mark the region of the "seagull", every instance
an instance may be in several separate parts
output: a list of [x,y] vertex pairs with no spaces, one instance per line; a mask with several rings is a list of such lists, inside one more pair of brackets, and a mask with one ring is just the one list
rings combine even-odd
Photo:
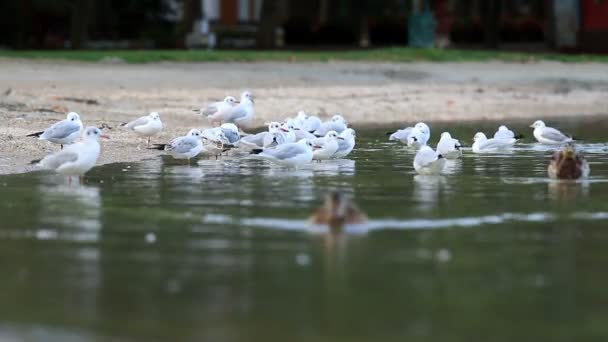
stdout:
[[72,176],[78,176],[82,183],[82,176],[92,168],[94,167],[100,154],[100,149],[99,138],[110,138],[102,133],[97,127],[87,127],[84,131],[82,140],[74,144],[69,145],[63,150],[47,156],[41,160],[32,162],[37,164],[43,168],[53,170],[60,174],[67,175],[70,186],[72,181]]
[[75,140],[80,137],[83,126],[78,113],[74,112],[67,113],[67,118],[54,124],[50,127],[43,131],[27,135],[29,137],[37,137],[41,140],[46,140],[56,144],[60,144],[62,150],[64,145],[73,144]]
[[555,128],[547,127],[543,121],[537,119],[530,127],[534,128],[533,135],[540,143],[545,144],[560,144],[573,141],[573,138],[565,135],[561,132]]
[[343,139],[338,139],[338,143],[339,147],[335,154],[334,153],[333,158],[343,158],[351,153],[355,145],[356,134],[353,128],[348,128],[339,135]]
[[417,153],[414,159],[413,165],[415,170],[420,174],[425,175],[436,175],[441,174],[443,170],[445,165],[445,160],[442,155],[433,150],[430,146],[423,145]]
[[501,125],[495,133],[493,137],[495,139],[510,139],[514,138],[518,140],[523,138],[524,136],[520,134],[517,135],[511,130],[504,125]]
[[515,138],[507,139],[498,139],[494,138],[488,139],[484,133],[479,132],[474,135],[474,143],[472,146],[472,150],[474,153],[493,152],[507,149],[511,147],[515,144],[516,140]]
[[206,108],[202,108],[194,111],[200,111],[201,114],[207,117],[207,118],[212,124],[218,122],[221,124],[231,115],[233,109],[237,103],[236,98],[232,96],[226,96],[223,101],[219,101],[209,104]]
[[548,167],[548,174],[550,178],[557,179],[567,179],[571,180],[589,177],[590,169],[589,165],[582,154],[576,152],[575,148],[571,143],[567,143],[562,150],[554,153]]
[[261,157],[275,163],[288,166],[289,167],[297,168],[297,167],[311,162],[313,157],[312,145],[313,144],[304,139],[303,139],[295,143],[290,143],[279,145],[274,148],[266,148],[262,150],[255,150],[251,153],[257,154]]
[[221,129],[228,141],[231,145],[238,146],[238,144],[241,138],[239,131],[237,126],[231,123],[225,123],[220,126]]
[[249,91],[244,91],[241,96],[240,102],[237,106],[233,107],[231,114],[226,118],[225,122],[233,123],[240,128],[247,128],[251,126],[253,122],[255,116],[254,103],[254,98],[253,94]]
[[202,142],[201,143],[202,133],[197,129],[191,129],[186,136],[177,137],[167,144],[155,144],[152,149],[162,150],[170,152],[175,159],[187,159],[190,164],[190,159],[196,156],[202,152],[204,148]]
[[321,225],[327,225],[333,229],[341,229],[344,225],[355,224],[362,224],[367,222],[368,218],[366,214],[358,208],[356,204],[351,201],[348,197],[339,192],[332,192],[326,196],[324,205],[316,210],[309,219],[312,224]]
[[[203,139],[203,143],[204,151],[208,154],[215,155],[217,160],[218,155],[220,155],[224,152],[236,146],[230,143],[230,141],[225,132],[226,129],[222,127],[215,127],[217,128],[206,129],[201,132],[201,135]],[[232,132],[231,128],[229,131]]]
[[274,134],[278,134],[280,130],[281,124],[278,122],[269,122],[268,125],[268,131],[264,131],[256,134],[245,136],[240,139],[240,146],[257,149],[266,147],[268,146],[264,146],[266,141],[270,140],[271,141],[273,140],[272,137],[266,138],[268,135]]
[[296,117],[296,121],[297,121],[301,129],[309,133],[312,133],[321,127],[322,121],[316,116],[312,115],[308,115],[303,111],[299,111]]
[[152,136],[160,132],[163,128],[163,124],[160,118],[159,113],[155,112],[151,112],[149,115],[141,117],[135,120],[128,123],[124,123],[120,125],[134,131],[137,134],[148,138],[147,142],[147,146],[149,146],[151,137]]
[[330,159],[332,158],[339,148],[338,140],[344,140],[344,138],[340,137],[337,132],[333,131],[329,131],[324,138],[318,138],[313,141],[313,160],[318,160],[318,161]]
[[337,131],[335,132],[340,133],[346,129],[348,124],[346,120],[340,114],[336,114],[328,122],[323,122],[317,130],[315,130],[313,134],[318,137],[323,137],[330,131]]
[[288,120],[281,125],[280,129],[285,137],[285,141],[289,143],[297,142],[296,137],[296,133],[294,132],[294,128],[293,123],[289,122],[292,120]]
[[[426,144],[430,138],[430,129],[428,125],[422,122],[417,122],[414,127],[407,127],[403,129],[392,132],[387,133],[389,136],[389,141],[399,141],[410,146],[418,147]],[[409,137],[412,136],[412,139]]]
[[462,155],[461,146],[460,142],[456,139],[453,139],[448,131],[441,134],[441,138],[437,146],[437,150],[441,155],[447,159],[457,159]]

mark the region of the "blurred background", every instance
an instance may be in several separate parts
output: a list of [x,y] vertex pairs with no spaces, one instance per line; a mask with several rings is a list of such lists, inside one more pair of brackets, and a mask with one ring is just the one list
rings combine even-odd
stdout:
[[566,52],[608,52],[608,0],[312,0],[308,1],[290,0],[25,0],[2,0],[0,4],[0,49],[142,49],[168,48],[185,49],[207,48],[312,49],[343,49],[401,45],[417,47],[437,47],[480,48],[514,50],[550,50]]

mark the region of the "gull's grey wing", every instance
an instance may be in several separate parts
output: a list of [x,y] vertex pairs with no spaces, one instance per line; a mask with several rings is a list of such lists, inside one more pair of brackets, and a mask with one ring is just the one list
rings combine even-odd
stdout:
[[568,137],[556,129],[550,127],[546,127],[542,130],[541,135],[542,137],[553,141],[564,141],[569,139],[569,137]]
[[202,114],[208,116],[210,116],[218,112],[219,110],[218,104],[217,102],[209,105],[203,110]]
[[148,116],[144,116],[137,119],[126,124],[125,126],[130,129],[134,129],[135,127],[147,125],[150,119]]
[[67,137],[72,134],[77,132],[80,130],[80,126],[76,122],[64,120],[56,123],[50,127],[46,131],[45,129],[44,133],[40,136],[45,139],[62,139]]
[[225,135],[231,144],[236,143],[240,138],[240,134],[239,136],[238,132],[234,132],[233,130],[222,128],[222,130]]
[[415,159],[418,164],[422,166],[426,166],[432,163],[438,159],[438,158],[437,154],[432,150],[430,149],[420,150],[419,152],[416,156]]
[[282,160],[291,158],[295,156],[304,152],[305,147],[299,144],[295,143],[290,143],[292,144],[287,144],[279,145],[275,148],[272,149],[264,150],[263,154]]
[[186,153],[190,151],[196,147],[197,145],[196,138],[192,137],[182,137],[182,138],[174,140],[171,145],[171,150],[178,153]]
[[45,168],[52,169],[57,169],[62,165],[69,162],[75,162],[78,158],[78,154],[74,152],[64,150],[46,157],[41,160],[40,165]]
[[246,137],[241,138],[241,141],[247,144],[253,144],[259,146],[263,146],[264,139],[267,134],[269,134],[269,132],[265,131],[261,132],[254,135],[244,136]]
[[241,108],[235,108],[231,114],[229,120],[226,121],[233,121],[240,118],[244,117],[247,115],[247,111],[245,108],[239,107]]

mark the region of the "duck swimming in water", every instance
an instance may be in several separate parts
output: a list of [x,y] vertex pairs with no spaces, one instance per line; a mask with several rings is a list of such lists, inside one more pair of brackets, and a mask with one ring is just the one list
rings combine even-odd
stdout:
[[582,155],[576,152],[573,144],[569,143],[564,146],[562,150],[554,153],[548,167],[548,174],[550,178],[557,179],[569,179],[571,180],[588,177],[590,170],[588,163]]
[[367,222],[368,218],[366,214],[359,209],[352,201],[340,192],[332,192],[326,196],[325,201],[323,206],[316,210],[310,218],[311,223],[319,225],[321,224],[326,225],[334,229],[340,228],[348,224],[361,224]]

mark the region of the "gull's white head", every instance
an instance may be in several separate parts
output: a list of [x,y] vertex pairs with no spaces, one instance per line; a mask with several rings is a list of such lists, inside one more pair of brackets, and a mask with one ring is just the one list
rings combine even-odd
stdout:
[[269,123],[268,124],[268,130],[270,133],[274,133],[278,132],[281,127],[281,124],[278,122],[271,122]]
[[202,136],[202,134],[200,130],[196,129],[191,129],[188,133],[187,135],[189,136],[200,137]]
[[498,131],[507,131],[508,129],[505,125],[501,125],[500,127],[499,125]]
[[305,120],[307,118],[307,114],[303,110],[299,110],[301,111],[298,111],[296,118],[296,120]]
[[83,139],[86,140],[93,140],[98,141],[100,137],[101,138],[109,139],[108,135],[103,135],[101,131],[101,130],[96,127],[87,127],[84,131],[83,135]]
[[356,134],[355,130],[351,128],[348,128],[339,135],[346,140],[348,140],[356,138]]
[[290,132],[294,130],[295,128],[293,122],[293,120],[288,119],[287,121],[283,122],[281,126],[281,130],[285,132]]
[[237,101],[235,97],[231,96],[226,96],[223,101],[228,104],[233,105],[237,103]]
[[545,123],[543,121],[539,120],[535,121],[530,127],[537,129],[535,128],[541,128],[545,127]]
[[154,120],[160,120],[160,116],[159,113],[155,112],[151,112],[149,115],[150,118]]
[[71,112],[67,114],[67,120],[70,121],[74,122],[78,122],[80,121],[80,117],[78,113],[74,112]]
[[482,132],[479,132],[475,134],[473,139],[474,141],[474,142],[486,140],[487,139],[486,135]]
[[347,122],[342,115],[338,114],[335,114],[331,119],[332,122],[340,123],[344,123],[342,124],[347,125]]
[[441,139],[451,139],[451,134],[448,132],[443,132],[441,135]]
[[252,103],[254,103],[254,96],[252,92],[247,90],[248,91],[244,91],[241,96],[241,102],[247,101],[247,100],[251,102]]
[[332,140],[341,139],[343,140],[343,138],[339,136],[339,134],[335,131],[331,130],[333,131],[329,131],[326,135],[325,138]]
[[425,135],[430,135],[430,129],[428,125],[422,122],[418,122],[414,127],[416,128]]

